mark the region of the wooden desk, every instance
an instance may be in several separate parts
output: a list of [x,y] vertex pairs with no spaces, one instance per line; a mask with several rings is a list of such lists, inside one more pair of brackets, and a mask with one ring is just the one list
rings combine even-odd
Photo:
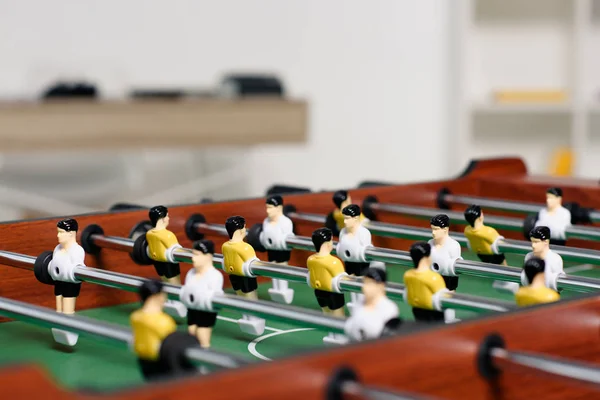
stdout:
[[109,149],[129,147],[145,148],[232,145],[253,145],[263,143],[293,143],[305,142],[307,137],[307,104],[302,101],[287,101],[276,99],[228,100],[204,100],[99,102],[89,101],[56,101],[45,103],[0,103],[0,151],[70,149]]

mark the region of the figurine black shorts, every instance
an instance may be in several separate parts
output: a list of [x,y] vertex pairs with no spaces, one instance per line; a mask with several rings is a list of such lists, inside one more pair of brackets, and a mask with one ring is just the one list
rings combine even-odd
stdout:
[[168,377],[169,371],[167,367],[159,360],[154,361],[150,360],[146,360],[138,358],[138,363],[143,376],[146,380],[150,381],[163,379]]
[[54,292],[55,296],[61,296],[65,298],[73,298],[79,296],[81,287],[81,283],[71,283],[67,282],[55,281],[54,284]]
[[368,262],[345,262],[345,270],[347,274],[351,275],[362,276],[366,275],[367,270],[369,269],[370,263]]
[[188,326],[193,325],[200,327],[214,327],[216,323],[217,317],[217,313],[213,312],[208,312],[200,310],[194,310],[188,309],[187,316],[187,322]]
[[412,311],[416,321],[433,322],[439,321],[444,322],[444,313],[440,311],[434,310],[425,309],[413,307]]
[[269,250],[267,251],[268,257],[268,261],[271,262],[283,263],[284,262],[289,262],[289,261],[291,257],[291,251],[286,251],[288,250],[283,251],[277,250]]
[[446,288],[451,291],[455,290],[458,286],[459,277],[457,276],[442,276],[444,281],[446,285]]
[[498,265],[502,264],[505,260],[505,255],[503,254],[489,254],[491,255],[485,254],[478,254],[478,257],[482,262],[495,264]]
[[154,266],[157,273],[160,277],[172,278],[180,275],[180,267],[178,263],[174,263],[162,262],[155,261]]
[[252,278],[234,275],[229,275],[229,277],[232,287],[236,291],[240,290],[244,293],[249,293],[255,291],[258,287],[256,278]]
[[336,310],[342,308],[345,304],[345,298],[343,293],[337,293],[320,290],[316,289],[314,292],[320,307],[327,307],[332,310]]

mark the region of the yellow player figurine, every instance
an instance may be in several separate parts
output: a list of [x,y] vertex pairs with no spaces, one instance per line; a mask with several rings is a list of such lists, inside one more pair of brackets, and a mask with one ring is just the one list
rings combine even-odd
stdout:
[[183,352],[185,348],[198,344],[197,339],[190,335],[177,332],[176,322],[162,310],[167,297],[163,290],[163,285],[160,281],[152,280],[144,283],[141,287],[139,292],[142,303],[142,308],[133,312],[130,317],[133,334],[133,350],[138,358],[138,363],[143,376],[148,380],[155,380],[170,377],[179,372],[191,372],[196,371],[191,363],[184,361],[177,366],[168,361],[173,353]]
[[484,225],[484,216],[480,206],[476,205],[471,205],[464,211],[464,216],[469,225],[465,228],[464,233],[468,241],[471,251],[475,252],[481,261],[483,262],[501,265],[507,265],[504,253],[499,253],[496,246],[499,240],[504,239],[494,228]]
[[[327,217],[325,224],[325,226],[331,230],[334,236],[339,236],[341,230],[345,227],[344,218],[342,211],[344,208],[352,204],[352,199],[346,190],[340,190],[335,192],[332,198],[333,202],[336,207]],[[363,221],[365,218],[361,212],[360,217],[360,221]]]
[[167,229],[169,222],[169,216],[167,207],[163,206],[155,206],[149,210],[149,217],[153,228],[146,233],[146,238],[148,246],[149,257],[153,260],[156,271],[163,281],[176,285],[180,285],[180,267],[178,263],[175,263],[170,260],[170,251],[178,247],[181,247],[175,234]]
[[415,269],[409,270],[404,274],[404,282],[406,287],[405,296],[406,302],[411,306],[416,321],[429,322],[445,322],[444,313],[439,306],[439,297],[448,291],[443,278],[439,273],[431,270],[431,245],[425,242],[417,242],[411,246],[410,253]]
[[[337,290],[337,281],[347,275],[342,261],[331,254],[334,247],[333,242],[333,234],[329,228],[321,228],[314,231],[312,235],[312,241],[317,253],[310,256],[307,260],[307,268],[309,272],[309,284],[314,290],[315,296],[319,305],[325,314],[341,318],[345,317],[344,307],[345,303],[344,294]],[[346,341],[337,335],[331,333],[323,339],[325,342],[336,343],[344,342]]]
[[545,303],[560,301],[560,295],[555,291],[547,287],[545,283],[545,263],[542,259],[535,257],[528,259],[524,266],[524,271],[527,277],[528,282],[532,283],[525,287],[520,288],[515,295],[515,299],[518,306],[523,307]]
[[[256,277],[251,274],[250,265],[252,262],[258,260],[254,248],[244,240],[247,234],[246,223],[245,219],[240,216],[232,216],[227,219],[225,225],[230,240],[225,242],[222,246],[223,262],[224,271],[228,274],[232,287],[238,295],[253,300],[257,300],[258,296],[256,291],[258,286]],[[241,319],[237,321],[241,329],[245,332],[253,334],[259,334],[264,330],[265,320],[257,317],[246,315]]]

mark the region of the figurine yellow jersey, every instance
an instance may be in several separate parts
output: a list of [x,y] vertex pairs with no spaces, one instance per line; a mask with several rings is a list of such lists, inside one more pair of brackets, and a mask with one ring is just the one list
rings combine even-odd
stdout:
[[518,306],[523,307],[546,303],[556,302],[560,300],[560,295],[555,291],[549,288],[545,287],[521,287],[515,295],[515,301]]
[[251,259],[256,258],[256,254],[254,248],[249,244],[245,242],[234,242],[228,241],[223,244],[222,249],[225,271],[226,273],[240,276],[244,276],[242,268],[243,264]]
[[179,244],[176,236],[170,231],[166,229],[150,229],[146,234],[146,238],[148,245],[149,255],[153,260],[161,262],[168,262],[166,255],[166,250],[175,245]]
[[494,253],[492,249],[492,244],[501,236],[494,228],[487,226],[482,226],[475,228],[471,226],[467,226],[464,231],[464,234],[468,240],[470,244],[472,251],[478,254],[490,255]]
[[148,312],[141,309],[131,313],[130,322],[133,331],[134,345],[134,351],[140,359],[149,360],[157,360],[159,357],[159,352],[162,342],[167,336],[176,331],[177,327],[175,321],[167,314],[163,312]]
[[312,254],[307,261],[307,265],[311,286],[315,289],[331,292],[333,291],[332,282],[333,278],[345,272],[344,266],[341,260],[331,255],[326,255]]
[[413,307],[434,310],[432,299],[434,294],[446,288],[443,278],[439,273],[431,270],[425,270],[421,271],[414,269],[407,271],[404,275],[404,281],[408,295],[407,298],[408,304]]

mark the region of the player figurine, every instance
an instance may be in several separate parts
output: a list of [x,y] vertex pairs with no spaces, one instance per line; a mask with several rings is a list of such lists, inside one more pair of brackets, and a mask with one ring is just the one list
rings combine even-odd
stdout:
[[[186,276],[184,285],[182,290],[190,289],[201,292],[210,292],[213,294],[218,294],[223,293],[223,285],[224,281],[222,273],[215,268],[213,264],[214,244],[211,240],[201,240],[193,243],[192,248],[192,258],[193,268],[189,270]],[[196,336],[202,348],[209,348],[213,327],[215,326],[217,318],[217,313],[208,311],[188,309],[187,317],[188,331],[191,335]]]
[[[76,267],[85,267],[85,251],[77,242],[78,222],[74,219],[62,219],[57,224],[57,235],[58,243],[53,252],[53,256],[48,266],[48,271],[54,282],[54,293],[56,301],[56,312],[70,315],[75,314],[76,300],[80,293],[82,283],[73,279],[67,279],[61,274],[57,276],[56,271],[69,271]],[[52,328],[52,332],[55,339],[58,343],[66,344],[72,346],[76,345],[78,338],[78,334],[55,328]]]
[[[457,241],[449,236],[449,229],[450,221],[448,216],[444,214],[439,214],[431,218],[430,222],[433,238],[428,242],[431,247],[431,251],[432,269],[440,273],[444,280],[446,288],[451,291],[455,291],[458,286],[459,279],[454,272],[454,263],[461,258],[461,246]],[[446,309],[445,314],[446,322],[456,322],[455,314],[455,310],[451,309]]]
[[470,250],[474,251],[482,262],[503,265],[507,265],[504,253],[499,253],[496,246],[499,240],[505,239],[494,228],[484,225],[484,216],[480,206],[476,205],[471,205],[464,211],[464,216],[469,225],[465,228],[464,233],[468,241]]
[[571,214],[569,210],[562,206],[562,189],[555,187],[553,188],[549,188],[546,193],[546,207],[539,211],[535,227],[542,226],[546,226],[550,229],[552,236],[550,239],[550,244],[565,246],[566,242],[566,229],[572,226],[571,223]]
[[[331,230],[334,236],[339,236],[340,232],[344,227],[344,216],[341,211],[348,205],[352,204],[352,200],[350,196],[346,190],[340,190],[335,192],[332,198],[333,202],[336,207],[326,218],[325,226]],[[360,219],[363,220],[365,217],[361,213]]]
[[387,275],[385,271],[379,268],[369,268],[364,275],[363,286],[362,291],[364,295],[364,303],[359,306],[355,311],[352,317],[347,320],[345,328],[346,335],[353,341],[358,341],[379,338],[387,324],[399,322],[399,309],[396,303],[387,298],[386,293],[386,289]]
[[[464,230],[464,234],[468,241],[468,246],[471,251],[475,252],[481,261],[483,262],[501,265],[507,265],[506,259],[504,254],[499,252],[497,247],[498,241],[504,239],[494,228],[484,225],[484,216],[480,206],[476,205],[471,205],[465,210],[464,215],[465,219],[469,225]],[[518,288],[518,284],[513,282],[499,281],[497,280],[493,282],[493,287],[502,290],[506,290],[512,292]]]
[[[149,211],[149,217],[153,228],[146,232],[146,240],[148,244],[148,255],[152,259],[156,271],[162,281],[175,285],[181,285],[180,276],[180,268],[179,263],[173,261],[171,254],[173,250],[182,247],[174,233],[167,229],[170,221],[168,209],[167,207],[160,205],[151,208]],[[165,307],[168,311],[180,317],[185,317],[187,310],[182,303],[172,300],[167,300]]]
[[[251,262],[258,260],[254,248],[249,244],[244,241],[247,233],[245,219],[240,216],[232,216],[227,219],[225,225],[230,240],[225,242],[222,246],[223,262],[224,271],[228,274],[232,287],[238,295],[253,300],[257,300],[258,296],[256,291],[258,286],[256,277],[251,276],[249,272]],[[261,334],[264,330],[266,320],[248,315],[243,315],[242,319],[238,320],[240,327],[244,332],[254,334]]]
[[[557,290],[557,279],[559,276],[564,274],[563,265],[563,261],[560,255],[550,249],[550,244],[551,232],[549,228],[545,226],[538,226],[531,231],[530,236],[533,251],[527,254],[524,259],[525,263],[534,257],[544,260],[545,265],[544,272],[546,286],[551,289]],[[524,269],[521,275],[521,282],[523,286],[528,286],[530,282]]]
[[444,322],[445,316],[441,308],[437,305],[439,297],[448,291],[443,276],[431,269],[432,261],[431,256],[432,248],[430,244],[425,242],[416,242],[410,248],[410,255],[413,262],[414,268],[405,272],[404,277],[404,282],[406,287],[405,296],[405,300],[411,307],[416,321],[423,322]]
[[150,208],[149,217],[153,228],[146,233],[146,238],[148,245],[148,250],[150,258],[154,261],[155,270],[163,281],[176,285],[180,285],[180,268],[179,263],[174,263],[169,260],[169,252],[180,246],[177,238],[174,233],[167,229],[169,222],[169,215],[167,207],[161,205]]
[[520,288],[515,295],[515,299],[518,306],[523,307],[545,303],[554,302],[560,300],[560,296],[556,291],[551,289],[546,286],[545,267],[545,261],[537,257],[533,257],[528,259],[524,266],[524,272],[528,282],[532,282],[528,286]]
[[[307,268],[309,272],[309,284],[314,290],[315,296],[319,305],[324,313],[336,317],[345,318],[344,308],[345,302],[344,294],[337,290],[337,281],[346,275],[342,261],[331,254],[333,247],[333,234],[329,228],[321,228],[314,231],[312,235],[312,241],[317,253],[310,256],[307,260]],[[328,343],[345,343],[347,338],[331,333],[322,340]]]
[[[178,332],[175,320],[163,311],[167,297],[163,290],[163,282],[152,280],[144,283],[140,288],[139,293],[142,303],[142,307],[131,314],[130,318],[133,334],[133,350],[138,358],[138,364],[145,379],[150,381],[167,378],[181,372],[187,373],[196,372],[194,366],[183,357],[173,357],[173,355],[183,351],[187,347],[198,346],[197,338],[182,332]],[[177,364],[172,364],[175,359],[182,360]]]
[[[344,262],[345,270],[348,275],[360,276],[364,276],[370,265],[364,258],[364,248],[372,245],[370,231],[362,226],[360,217],[361,215],[361,210],[359,206],[355,204],[350,204],[342,209],[343,220],[345,226],[340,232],[336,253],[340,259]],[[363,294],[351,292],[351,301],[348,305],[351,314],[355,307],[359,306],[363,300]]]
[[[283,212],[283,198],[277,194],[266,198],[266,208],[267,218],[264,219],[259,239],[261,244],[267,251],[268,261],[280,264],[288,264],[291,256],[291,250],[287,249],[285,241],[286,238],[294,235],[293,230],[293,223]],[[268,290],[269,294],[273,300],[282,303],[289,304],[293,301],[294,290],[289,288],[287,280],[277,279],[272,279],[273,287]]]

